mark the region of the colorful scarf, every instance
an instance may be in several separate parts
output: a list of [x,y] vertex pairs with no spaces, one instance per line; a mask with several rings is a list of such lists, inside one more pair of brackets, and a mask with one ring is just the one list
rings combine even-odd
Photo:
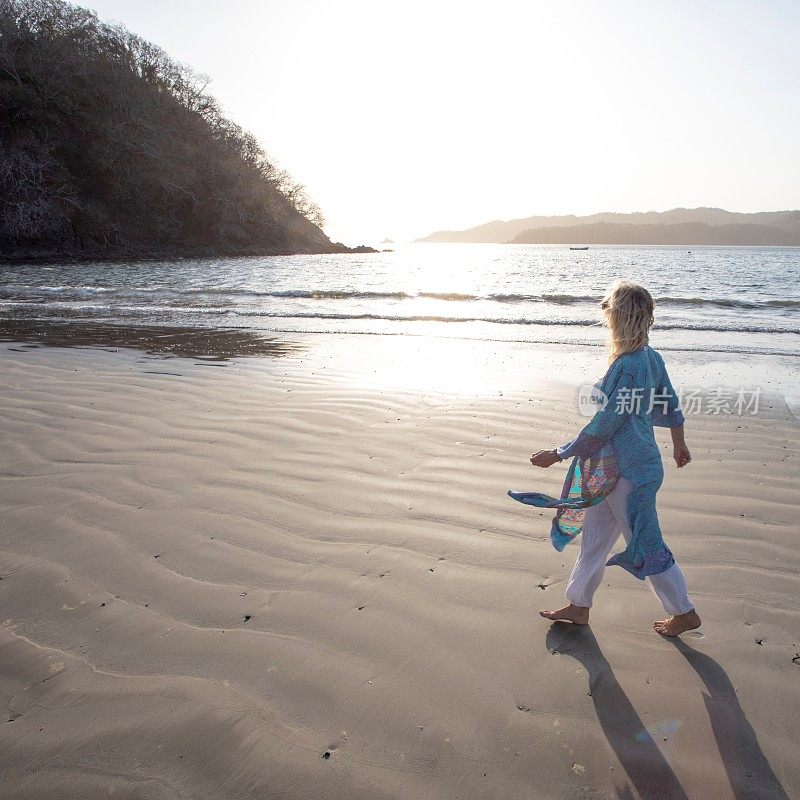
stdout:
[[508,495],[519,502],[541,508],[557,508],[556,514],[551,527],[550,536],[554,548],[560,552],[581,533],[586,509],[603,501],[615,486],[618,479],[617,461],[612,448],[608,443],[594,455],[586,458],[575,457],[572,461],[567,473],[560,498],[555,498],[544,493],[508,491]]

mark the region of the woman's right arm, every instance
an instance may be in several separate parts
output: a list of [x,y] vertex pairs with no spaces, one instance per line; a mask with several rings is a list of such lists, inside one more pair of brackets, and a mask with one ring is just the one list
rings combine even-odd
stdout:
[[673,444],[673,454],[677,467],[681,468],[691,462],[691,455],[685,441],[684,424],[670,427],[670,431]]
[[652,410],[652,420],[654,426],[674,428],[683,425],[685,420],[680,405],[680,400],[671,382],[666,366],[664,364],[662,379],[657,398],[653,397]]

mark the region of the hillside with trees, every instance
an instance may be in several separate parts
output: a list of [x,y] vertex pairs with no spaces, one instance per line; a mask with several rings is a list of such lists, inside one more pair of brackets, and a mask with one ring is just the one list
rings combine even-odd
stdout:
[[713,208],[678,209],[662,212],[617,213],[607,212],[584,216],[537,216],[506,221],[496,220],[469,229],[438,231],[418,241],[566,244],[603,244],[755,246],[800,246],[800,211],[742,213]]
[[274,165],[254,137],[223,116],[216,100],[206,91],[207,79],[169,57],[163,50],[118,25],[104,24],[93,12],[56,0],[0,0],[0,253],[4,258],[217,255],[347,251],[344,246],[332,243],[320,228],[323,218],[302,187]]

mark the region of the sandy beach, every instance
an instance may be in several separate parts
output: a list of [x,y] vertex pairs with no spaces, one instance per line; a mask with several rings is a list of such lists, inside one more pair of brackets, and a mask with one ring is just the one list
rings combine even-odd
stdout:
[[[571,387],[538,370],[535,383],[488,376],[491,346],[502,364],[525,356],[524,346],[460,342],[459,359],[486,366],[477,391],[466,383],[452,393],[321,375],[296,353],[259,368],[182,358],[146,358],[129,349],[63,349],[0,344],[0,690],[5,716],[0,725],[0,794],[5,798],[527,798],[679,798],[761,800],[797,797],[800,792],[800,556],[797,551],[800,426],[776,393],[763,396],[758,415],[693,415],[686,426],[694,463],[680,472],[669,462],[659,501],[664,536],[682,564],[704,625],[678,642],[661,639],[650,628],[663,611],[648,587],[617,568],[608,569],[589,628],[549,624],[535,612],[560,603],[576,551],[555,552],[548,540],[550,514],[508,500],[507,488],[559,490],[564,468],[534,471],[527,462],[532,449],[560,444],[581,426]],[[421,344],[417,370],[436,373]],[[571,364],[577,357],[562,347],[558,362]],[[668,431],[656,434],[668,459]]]

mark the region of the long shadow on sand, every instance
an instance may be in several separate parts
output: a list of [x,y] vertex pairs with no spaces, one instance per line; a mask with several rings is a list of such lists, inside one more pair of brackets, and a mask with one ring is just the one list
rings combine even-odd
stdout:
[[[618,682],[593,633],[590,628],[554,623],[545,638],[550,652],[572,656],[587,670],[591,694],[597,716],[606,737],[639,796],[648,800],[686,800],[686,793]],[[721,758],[727,773],[734,797],[738,800],[790,800],[761,749],[757,737],[740,704],[735,690],[725,670],[712,658],[695,650],[680,639],[671,640],[700,678],[707,690],[703,697]],[[634,797],[628,785],[617,795],[623,800]]]
[[739,800],[790,800],[761,749],[757,737],[740,704],[735,690],[725,670],[712,658],[695,650],[679,639],[674,639],[674,644],[703,682],[707,690],[703,697],[720,754],[728,776],[734,796]]
[[[626,772],[638,796],[650,800],[688,800],[686,793],[617,680],[609,663],[603,654],[591,629],[572,625],[555,623],[549,630],[546,638],[547,646],[551,652],[571,656],[580,662],[588,673],[591,696],[599,722],[608,741]],[[633,798],[629,787],[625,787],[619,794],[619,798]]]

